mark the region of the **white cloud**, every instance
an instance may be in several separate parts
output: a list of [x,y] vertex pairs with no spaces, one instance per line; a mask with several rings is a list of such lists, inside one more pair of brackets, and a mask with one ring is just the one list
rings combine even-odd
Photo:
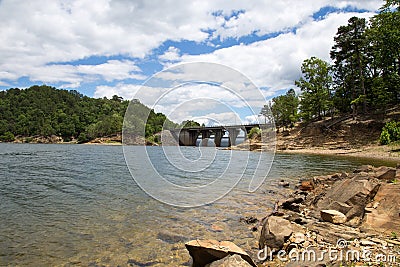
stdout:
[[213,53],[193,56],[191,55],[182,55],[182,62],[204,61],[225,64],[234,68],[248,76],[258,87],[267,87],[268,91],[263,92],[265,96],[271,96],[276,91],[295,86],[293,81],[300,77],[300,67],[303,60],[313,56],[315,56],[330,62],[329,52],[333,44],[333,38],[336,33],[339,26],[347,24],[348,19],[353,16],[368,17],[373,15],[373,13],[333,13],[323,20],[315,21],[310,20],[297,30],[295,33],[291,32],[279,35],[278,37],[253,43],[249,45],[239,45],[217,50]]
[[122,97],[127,100],[132,100],[141,86],[140,85],[128,84],[120,83],[115,86],[108,86],[104,85],[100,86],[97,86],[94,95],[95,98],[101,98],[105,97],[110,98],[114,95],[117,95]]
[[30,74],[30,79],[33,81],[39,81],[47,83],[67,82],[69,88],[75,88],[81,85],[82,82],[86,82],[102,80],[110,82],[117,80],[132,79],[143,79],[146,77],[139,73],[140,69],[132,61],[126,60],[110,60],[105,63],[97,65],[80,65],[58,64],[39,66],[33,67],[27,66],[23,71]]
[[167,48],[169,49],[165,51],[164,54],[160,55],[159,58],[162,61],[178,61],[180,58],[179,52],[180,52],[178,48],[174,47],[170,46],[172,47]]
[[[108,81],[130,78],[143,78],[136,69],[130,69],[124,61],[103,63],[96,66],[73,66],[65,63],[91,57],[123,55],[133,60],[140,59],[146,60],[146,56],[152,55],[167,40],[178,42],[184,40],[207,43],[214,38],[237,38],[253,33],[260,35],[268,33],[278,32],[300,26],[304,29],[311,23],[310,16],[321,8],[328,5],[341,8],[351,6],[374,11],[383,3],[379,0],[336,0],[313,0],[297,1],[293,0],[271,1],[260,0],[256,1],[225,1],[221,0],[209,1],[198,0],[190,1],[173,1],[77,0],[73,1],[55,0],[25,1],[19,0],[1,0],[0,5],[0,15],[2,22],[0,26],[0,81],[3,85],[22,77],[27,77],[32,81],[55,82],[65,83],[65,86],[79,86],[84,79],[95,79],[99,77]],[[224,57],[229,55],[243,61],[254,60],[256,56],[276,53],[271,49],[260,43],[247,46],[234,47],[231,51],[244,50],[233,55],[225,49],[214,53],[225,63],[231,63],[231,59]],[[165,63],[179,59],[180,52],[175,47],[171,47],[159,58]],[[274,61],[267,69],[280,78],[280,73],[285,71],[280,62]],[[300,49],[289,62],[297,62],[296,57],[303,58]],[[238,15],[231,17],[232,11],[240,11]],[[279,42],[280,38],[276,38],[272,45]],[[314,37],[325,42],[321,36]],[[270,62],[259,62],[259,64],[270,64]],[[323,45],[316,47],[321,51]],[[294,72],[289,68],[286,72]],[[330,20],[336,26],[337,22]],[[278,53],[278,57],[285,57]],[[283,80],[282,85],[288,82]],[[245,69],[238,68],[247,73]],[[247,63],[240,66],[246,67]],[[252,68],[251,72],[257,71]]]

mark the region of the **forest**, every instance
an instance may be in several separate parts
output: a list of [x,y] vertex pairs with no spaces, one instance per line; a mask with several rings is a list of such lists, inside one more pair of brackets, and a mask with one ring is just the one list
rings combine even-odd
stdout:
[[[26,89],[13,88],[0,92],[0,141],[10,142],[14,140],[16,136],[30,137],[35,136],[49,136],[54,135],[62,137],[65,142],[67,142],[75,139],[79,143],[87,142],[97,137],[110,136],[121,133],[124,116],[130,102],[116,95],[109,99],[105,98],[97,99],[85,96],[74,90],[69,91],[57,89],[46,85],[38,86],[36,85]],[[155,112],[144,105],[135,99],[130,106],[130,113],[138,123],[145,126],[145,137],[150,138],[156,133],[162,130],[164,123],[168,127],[176,127],[175,123],[168,120],[164,114]],[[148,119],[145,118],[139,114],[148,114]]]
[[284,94],[273,98],[268,107],[264,107],[261,111],[262,115],[268,116],[268,108],[272,113],[277,127],[290,127],[298,121],[313,121],[322,119],[327,116],[355,116],[365,114],[382,113],[391,108],[398,106],[400,102],[400,0],[387,0],[376,15],[368,21],[363,18],[353,17],[348,20],[348,24],[339,27],[334,38],[334,44],[330,51],[332,64],[316,57],[312,57],[304,61],[301,67],[302,77],[294,83],[301,90],[298,96],[293,88]]

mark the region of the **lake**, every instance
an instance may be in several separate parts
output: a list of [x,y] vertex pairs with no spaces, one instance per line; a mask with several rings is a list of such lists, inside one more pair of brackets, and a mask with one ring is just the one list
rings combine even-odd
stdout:
[[[291,189],[279,187],[279,180],[284,179],[294,186],[299,178],[351,170],[362,164],[382,165],[388,162],[341,157],[276,154],[268,177],[255,193],[249,193],[246,178],[224,197],[215,202],[195,208],[176,207],[162,203],[148,196],[133,180],[125,161],[122,146],[78,145],[10,144],[0,143],[0,265],[39,266],[118,266],[189,266],[190,257],[184,247],[184,242],[193,239],[215,239],[232,241],[248,252],[257,252],[257,234],[250,231],[249,226],[239,221],[244,216],[263,217],[272,210],[274,202],[289,193]],[[147,147],[148,152],[155,168],[176,183],[196,185],[209,182],[214,179],[213,174],[223,169],[226,177],[238,178],[238,169],[226,167],[226,159],[233,154],[238,162],[243,156],[250,161],[258,156],[257,152],[219,150],[211,167],[199,172],[183,172],[170,167],[163,157],[162,147]],[[197,159],[200,149],[193,147],[181,147],[182,156]],[[140,168],[142,159],[137,157],[135,174],[142,172],[147,175],[147,171]],[[155,179],[154,186],[161,191]],[[129,147],[134,150],[139,148]]]

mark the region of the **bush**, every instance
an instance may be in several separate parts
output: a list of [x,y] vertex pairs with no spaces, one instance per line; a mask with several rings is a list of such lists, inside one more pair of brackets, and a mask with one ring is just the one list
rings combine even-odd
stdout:
[[386,123],[382,130],[380,137],[380,142],[382,145],[386,145],[392,142],[394,142],[400,140],[400,122],[392,121],[387,123]]
[[8,131],[9,132],[3,133],[5,134],[0,136],[0,141],[5,142],[12,142],[16,139],[15,138],[14,134]]
[[81,132],[78,137],[77,141],[79,144],[88,142],[89,140],[90,142],[90,138],[85,134],[87,133]]
[[248,134],[248,138],[252,138],[257,136],[261,136],[261,129],[257,127],[253,127],[249,132]]

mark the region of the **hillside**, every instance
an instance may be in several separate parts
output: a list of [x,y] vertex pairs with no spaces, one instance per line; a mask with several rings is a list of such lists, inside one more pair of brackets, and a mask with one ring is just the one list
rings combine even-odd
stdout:
[[121,134],[125,113],[129,105],[130,121],[134,122],[136,129],[145,129],[145,133],[141,131],[136,134],[152,141],[154,134],[162,130],[163,125],[174,127],[175,123],[168,120],[164,114],[155,112],[135,99],[130,105],[129,101],[115,95],[110,99],[104,98],[100,99],[90,98],[74,90],[70,91],[58,89],[44,85],[40,86],[35,86],[25,89],[12,88],[5,91],[0,91],[0,141],[9,142],[15,141],[20,142],[54,143],[67,142],[73,142],[84,143],[109,137],[113,140],[118,140],[117,136]]

